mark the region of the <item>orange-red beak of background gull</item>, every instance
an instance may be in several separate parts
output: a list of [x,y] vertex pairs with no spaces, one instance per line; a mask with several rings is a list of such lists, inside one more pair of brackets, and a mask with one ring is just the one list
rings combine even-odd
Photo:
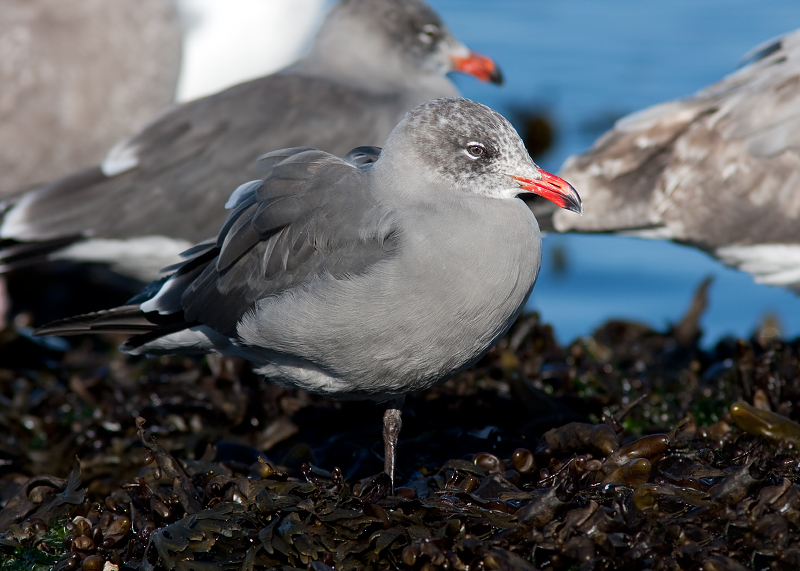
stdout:
[[460,57],[452,56],[453,68],[458,71],[472,75],[485,82],[490,82],[500,85],[503,83],[503,77],[499,68],[491,58],[470,51],[469,57]]
[[511,177],[519,182],[522,189],[539,195],[551,201],[561,208],[581,214],[583,209],[580,197],[575,189],[567,182],[559,177],[540,169],[541,180],[536,180],[513,176]]

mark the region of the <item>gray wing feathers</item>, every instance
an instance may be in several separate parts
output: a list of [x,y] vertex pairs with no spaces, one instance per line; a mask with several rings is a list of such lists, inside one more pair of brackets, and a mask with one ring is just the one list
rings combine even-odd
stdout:
[[229,210],[234,209],[239,205],[248,200],[254,195],[258,187],[261,183],[261,180],[254,180],[243,184],[236,188],[236,189],[230,196],[225,204],[225,208]]
[[277,150],[261,155],[258,159],[257,163],[259,171],[263,173],[270,173],[274,167],[284,160],[304,151],[313,151],[317,149],[309,147],[294,147],[292,148],[286,148]]
[[[67,236],[84,236],[87,228],[72,228],[68,231],[61,231],[60,224],[70,216],[72,211],[86,200],[91,200],[91,193],[87,191],[105,179],[100,167],[90,167],[63,177],[50,184],[12,198],[7,201],[13,205],[4,214],[2,230],[3,238],[40,241],[63,238]],[[44,215],[49,224],[43,226],[40,221]]]
[[376,202],[367,188],[363,173],[340,159],[318,151],[301,150],[275,166],[257,192],[259,203],[240,206],[232,215],[238,217],[219,238],[217,263],[207,265],[201,274],[186,289],[182,301],[187,321],[203,323],[228,336],[235,337],[238,321],[258,300],[279,294],[294,287],[307,287],[317,278],[327,275],[339,278],[358,274],[391,253],[391,224],[381,224],[387,213]]
[[800,195],[797,190],[800,167],[800,31],[781,38],[779,49],[764,50],[759,59],[687,99],[661,104],[622,119],[584,155],[569,158],[561,173],[585,194],[586,214],[580,221],[557,212],[553,219],[557,230],[607,231],[662,227],[664,237],[696,244],[707,249],[733,243],[798,242],[796,227],[800,219]]

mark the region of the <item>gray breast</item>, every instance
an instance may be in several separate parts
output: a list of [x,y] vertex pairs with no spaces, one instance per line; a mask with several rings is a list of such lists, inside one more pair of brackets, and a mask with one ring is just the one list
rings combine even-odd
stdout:
[[316,392],[336,394],[338,398],[384,398],[430,387],[476,361],[505,333],[524,307],[537,277],[541,256],[541,240],[535,219],[521,200],[505,201],[475,197],[470,206],[457,209],[449,218],[447,228],[441,226],[441,213],[422,210],[404,212],[404,216],[415,217],[413,233],[400,233],[398,254],[370,268],[369,273],[356,279],[323,278],[305,286],[259,302],[255,311],[246,317],[239,332],[246,344],[266,348],[261,371],[275,380],[305,387]]

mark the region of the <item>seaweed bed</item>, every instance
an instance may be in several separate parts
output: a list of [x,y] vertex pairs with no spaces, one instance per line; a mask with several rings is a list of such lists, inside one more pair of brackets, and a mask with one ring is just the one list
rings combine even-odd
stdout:
[[534,315],[522,317],[506,338],[472,369],[435,389],[407,397],[399,453],[398,488],[393,496],[382,468],[381,407],[370,403],[343,403],[277,387],[253,375],[244,364],[227,359],[133,358],[117,352],[117,338],[78,338],[74,343],[30,338],[23,313],[0,337],[0,569],[282,569],[629,570],[800,569],[800,428],[796,406],[800,392],[800,341],[782,342],[768,323],[748,339],[723,339],[712,352],[699,349],[697,321],[703,307],[703,287],[684,318],[664,333],[634,323],[613,322],[563,348],[554,341],[552,330]]

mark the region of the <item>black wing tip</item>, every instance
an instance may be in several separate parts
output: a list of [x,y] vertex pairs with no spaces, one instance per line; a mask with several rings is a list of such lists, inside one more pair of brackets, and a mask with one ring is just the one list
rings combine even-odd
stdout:
[[91,333],[95,332],[91,328],[91,324],[87,323],[82,325],[75,321],[79,317],[87,317],[92,314],[88,314],[85,316],[77,316],[73,318],[68,318],[51,322],[37,328],[30,334],[34,337],[42,337],[56,335],[62,336],[69,335],[75,335],[85,333]]
[[779,36],[763,42],[746,53],[740,61],[737,67],[742,68],[762,60],[783,49],[783,47],[785,36]]
[[79,315],[51,322],[35,329],[32,334],[35,337],[54,335],[69,335],[111,333],[134,335],[152,331],[160,326],[156,321],[164,321],[157,319],[152,319],[136,305],[127,305],[111,309]]
[[78,235],[71,235],[65,237],[36,241],[20,241],[12,238],[0,239],[0,273],[5,273],[49,261],[51,255],[78,242],[82,241],[85,237]]

